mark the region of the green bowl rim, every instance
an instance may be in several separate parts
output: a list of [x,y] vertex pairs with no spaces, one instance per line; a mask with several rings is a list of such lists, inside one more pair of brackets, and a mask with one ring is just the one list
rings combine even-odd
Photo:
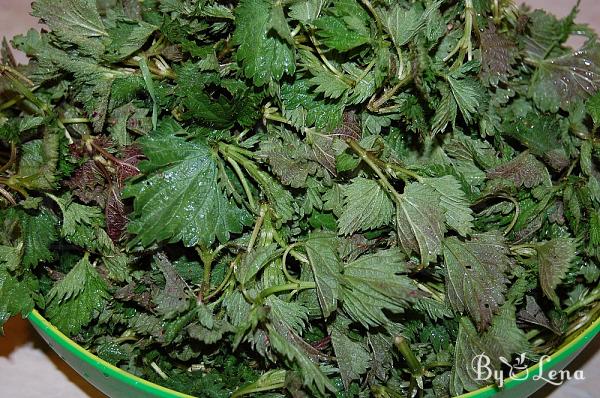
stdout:
[[[195,398],[193,397],[158,385],[145,380],[123,370],[105,361],[89,352],[66,336],[41,315],[35,308],[28,316],[29,321],[50,337],[54,341],[79,359],[100,371],[104,374],[130,386],[162,398]],[[558,349],[543,362],[543,366],[549,369],[576,353],[594,338],[600,331],[600,318],[597,318],[590,326],[583,330],[572,340]],[[504,380],[504,390],[510,390],[527,381],[539,373],[540,362],[510,378]],[[500,392],[495,386],[491,385],[460,396],[459,398],[488,398]]]

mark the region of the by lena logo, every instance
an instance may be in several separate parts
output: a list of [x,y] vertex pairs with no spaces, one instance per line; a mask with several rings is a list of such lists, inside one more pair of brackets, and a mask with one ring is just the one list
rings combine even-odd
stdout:
[[522,353],[512,362],[503,357],[497,358],[505,367],[504,371],[499,369],[493,365],[491,359],[483,353],[475,356],[472,360],[471,366],[477,381],[495,382],[500,388],[504,387],[505,380],[525,380],[530,378],[535,381],[542,381],[556,386],[560,385],[569,380],[586,380],[582,370],[576,370],[574,373],[569,370],[548,370],[544,368],[545,362],[549,361],[550,356],[544,355],[539,359],[537,369],[532,370],[526,365],[527,361],[526,354]]

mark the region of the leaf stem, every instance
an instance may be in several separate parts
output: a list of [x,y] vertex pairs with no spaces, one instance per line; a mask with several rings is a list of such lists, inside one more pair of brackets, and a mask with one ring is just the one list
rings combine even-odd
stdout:
[[308,33],[309,37],[325,67],[331,71],[334,75],[349,85],[354,87],[354,82],[349,80],[346,76],[337,69],[327,58],[320,47],[320,44],[316,38],[313,32],[309,30]]
[[406,73],[404,77],[400,80],[391,88],[385,91],[379,99],[372,98],[367,106],[368,110],[372,112],[379,112],[382,106],[395,95],[398,90],[403,87],[407,84],[413,80],[411,73]]
[[510,201],[514,204],[515,208],[515,212],[513,218],[511,222],[504,231],[503,234],[505,236],[509,234],[516,224],[520,215],[520,206],[517,200],[514,198],[510,196],[501,196],[499,197],[504,198]]
[[471,61],[473,56],[472,51],[472,43],[471,38],[473,26],[473,16],[474,12],[472,0],[465,0],[465,26],[463,35],[451,52],[442,60],[446,62],[452,58],[459,51],[463,55],[456,59],[455,66],[462,64],[464,56],[465,51],[467,52],[468,60]]
[[200,246],[196,246],[196,250],[201,259],[203,266],[203,281],[201,291],[201,297],[207,296],[210,289],[210,283],[212,268],[212,263],[215,257],[216,252],[215,254],[209,249]]
[[264,289],[259,293],[254,302],[261,302],[269,296],[278,293],[293,290],[291,291],[296,291],[316,288],[316,283],[311,281],[300,281],[282,285],[274,286]]
[[0,75],[2,74],[6,75],[15,89],[24,97],[34,104],[38,109],[40,114],[44,117],[47,113],[51,113],[49,106],[34,95],[30,88],[26,87],[21,81],[20,78],[22,78],[29,82],[31,82],[18,72],[13,69],[12,68],[0,65]]
[[0,168],[0,173],[2,173],[9,169],[16,160],[17,152],[17,148],[15,143],[11,141],[11,146],[10,157],[6,164],[5,164],[1,167]]
[[380,183],[388,192],[393,198],[397,202],[401,202],[402,199],[400,195],[389,181],[381,169],[370,157],[368,153],[365,149],[361,147],[359,143],[354,140],[350,139],[346,141],[352,150],[357,153],[362,160],[378,175]]
[[237,162],[229,156],[226,157],[227,162],[231,165],[239,179],[241,183],[247,197],[250,208],[252,212],[256,213],[257,209],[255,201],[248,182],[244,175],[242,170]]
[[402,355],[406,361],[412,374],[416,376],[423,373],[423,367],[418,359],[410,347],[408,343],[407,339],[401,336],[397,336],[394,341],[394,344],[398,350]]
[[260,206],[258,218],[257,219],[249,241],[247,248],[247,252],[251,252],[257,239],[265,218],[265,216],[268,210],[268,206],[264,204]]

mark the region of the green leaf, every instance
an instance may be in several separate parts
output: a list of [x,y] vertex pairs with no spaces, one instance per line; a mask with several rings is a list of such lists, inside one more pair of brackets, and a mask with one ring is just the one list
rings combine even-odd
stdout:
[[109,297],[106,283],[89,261],[89,257],[87,253],[63,279],[57,282],[49,292],[47,297],[48,303],[46,314],[53,324],[66,334],[71,336],[80,332],[82,328],[91,322],[104,308]]
[[331,329],[331,340],[341,378],[345,389],[348,389],[351,383],[356,380],[369,369],[371,357],[365,346],[365,344],[351,340],[347,335],[349,322],[341,322],[337,320]]
[[271,27],[270,17],[271,13],[271,2],[266,0],[242,0],[235,10],[236,28],[233,37],[234,44],[239,46],[235,57],[242,63],[245,76],[253,81],[257,86],[261,86],[278,81],[286,74],[290,75],[295,72],[295,55],[293,49],[276,37],[269,36],[269,31]]
[[432,135],[435,135],[444,132],[450,123],[454,127],[458,109],[456,101],[449,87],[443,84],[441,91],[442,97],[436,108],[436,111],[432,121]]
[[339,242],[337,237],[334,234],[322,232],[314,232],[304,244],[316,284],[316,290],[319,303],[324,317],[328,317],[336,310],[340,291],[339,281],[342,267],[337,250]]
[[22,153],[20,158],[17,178],[22,186],[31,190],[50,190],[54,188],[56,183],[56,172],[59,155],[59,135],[47,133],[43,139],[32,140],[26,143],[21,146]]
[[202,144],[188,141],[176,136],[168,136],[152,135],[139,140],[143,150],[149,160],[140,163],[140,168],[146,175],[146,179],[134,183],[125,189],[123,198],[134,198],[134,207],[129,228],[131,232],[137,235],[133,242],[147,246],[155,242],[166,241],[175,242],[181,240],[187,247],[201,244],[208,246],[217,239],[222,242],[228,242],[231,233],[240,233],[247,222],[247,213],[228,200],[219,187],[217,166],[209,148]]
[[280,322],[284,324],[298,335],[302,335],[308,322],[308,309],[300,303],[293,301],[288,302],[282,300],[276,296],[270,296],[265,300],[265,304],[270,307],[270,318],[276,322]]
[[22,261],[23,249],[23,243],[19,242],[16,246],[12,246],[0,245],[0,266],[11,271],[16,271],[19,267]]
[[464,389],[470,392],[482,387],[494,381],[490,375],[490,379],[482,379],[477,373],[476,369],[473,365],[474,358],[481,358],[485,360],[481,355],[487,355],[490,360],[489,366],[492,371],[497,369],[499,365],[497,358],[494,358],[486,353],[486,348],[475,328],[468,318],[461,318],[459,322],[459,328],[455,346],[454,357],[454,365],[452,369],[452,374],[450,386],[450,393],[454,396],[462,395]]
[[22,214],[19,216],[21,224],[21,232],[24,245],[24,250],[22,262],[23,266],[27,268],[35,267],[41,262],[49,261],[55,258],[55,254],[51,249],[51,245],[58,239],[57,220],[53,213],[45,209],[38,214],[34,215]]
[[3,333],[2,326],[9,318],[18,314],[25,316],[34,308],[34,302],[31,296],[33,292],[26,282],[18,279],[3,267],[0,266],[0,334]]
[[319,15],[326,2],[325,0],[298,0],[293,2],[290,6],[289,17],[304,23],[310,23],[316,19]]
[[401,274],[406,273],[405,257],[399,249],[390,249],[362,256],[356,260],[344,266],[341,295],[343,300],[343,309],[352,319],[360,323],[366,328],[386,325],[390,322],[384,312],[401,313],[411,300],[418,295],[415,286],[409,278]]
[[159,253],[156,257],[154,263],[163,275],[165,280],[165,287],[152,299],[156,305],[155,312],[164,319],[171,319],[184,312],[190,307],[190,297],[186,291],[187,284],[163,253]]
[[335,99],[342,97],[347,91],[351,89],[351,86],[341,79],[341,78],[327,70],[321,69],[314,73],[314,77],[310,79],[310,83],[316,87],[315,92],[318,93],[322,93],[325,97]]
[[516,187],[524,186],[528,189],[544,183],[550,183],[550,177],[545,166],[532,155],[526,152],[524,152],[512,160],[493,169],[488,171],[487,177],[491,179],[500,178],[507,179],[513,181]]
[[475,79],[470,77],[458,78],[451,75],[447,79],[451,89],[454,99],[460,110],[466,123],[471,124],[474,120],[478,118],[487,101],[486,92],[481,84]]
[[554,302],[557,307],[560,303],[555,290],[566,275],[576,255],[576,244],[572,239],[566,238],[557,238],[536,246],[539,271],[540,284],[544,294]]
[[596,93],[587,100],[586,104],[586,108],[588,113],[592,118],[594,124],[594,128],[598,128],[600,125],[600,93]]
[[323,374],[318,365],[314,362],[299,348],[295,345],[289,342],[272,326],[268,325],[269,337],[270,343],[273,349],[289,360],[294,362],[298,365],[302,372],[303,383],[307,386],[316,386],[318,390],[321,394],[326,394],[326,390],[333,392],[337,391],[328,378]]
[[579,100],[585,100],[596,93],[600,87],[600,46],[593,45],[573,53],[555,58],[540,60],[529,90],[529,94],[541,110],[556,113],[559,109],[568,110],[572,104]]
[[337,102],[331,102],[324,100],[318,99],[311,86],[310,80],[306,79],[298,79],[292,84],[282,84],[280,93],[284,115],[297,127],[314,127],[331,131],[337,127],[342,123],[342,114],[344,106]]
[[64,43],[70,43],[76,45],[83,53],[94,56],[99,56],[104,50],[103,39],[109,36],[98,12],[95,0],[66,0],[61,2],[61,6],[57,7],[55,1],[51,0],[37,0],[32,4],[33,10],[32,15],[36,17],[41,18]]
[[476,323],[480,330],[486,329],[490,323],[493,315],[505,301],[504,296],[507,280],[505,275],[510,268],[512,263],[509,257],[509,250],[504,241],[503,237],[497,233],[492,232],[484,234],[476,235],[469,241],[463,242],[454,237],[447,238],[444,243],[444,261],[446,269],[446,289],[449,300],[454,310],[460,313],[467,312]]
[[[466,318],[460,318],[458,335],[454,353],[455,361],[452,371],[452,379],[450,388],[452,395],[460,395],[464,390],[473,391],[485,385],[495,381],[493,373],[501,368],[503,362],[510,363],[513,355],[522,355],[530,352],[530,345],[524,332],[517,327],[514,304],[506,303],[500,309],[499,313],[493,318],[491,326],[487,332],[482,335],[477,333],[472,323]],[[477,374],[477,363],[485,364],[489,358],[487,365],[491,371],[490,374]]]
[[400,47],[405,45],[415,38],[426,26],[433,13],[440,7],[443,1],[438,1],[430,5],[425,11],[414,5],[407,9],[398,4],[394,4],[391,9],[386,11],[383,20],[388,31],[391,35],[395,45]]
[[369,16],[365,9],[355,0],[337,0],[334,7],[329,8],[328,11],[331,15],[322,16],[312,23],[318,28],[317,35],[322,43],[328,47],[343,52],[348,51],[361,46],[371,41],[370,30],[368,26]]
[[254,278],[259,271],[272,261],[281,255],[281,251],[277,251],[277,244],[270,244],[270,245],[258,247],[245,255],[238,267],[235,268],[236,279],[242,284],[246,284],[254,279]]
[[435,260],[440,253],[443,236],[446,231],[444,225],[444,215],[439,205],[440,197],[432,187],[419,183],[412,183],[406,186],[403,194],[396,207],[396,220],[399,242],[407,253],[419,253],[422,263],[426,265]]
[[472,231],[474,218],[465,194],[459,182],[454,176],[450,175],[438,178],[427,178],[423,180],[423,183],[433,188],[440,195],[440,205],[444,211],[446,224],[449,228],[454,230],[464,237],[469,235]]
[[158,28],[154,25],[141,21],[135,21],[122,18],[115,20],[113,26],[108,27],[108,32],[110,36],[110,42],[106,47],[106,53],[105,58],[111,62],[117,62],[126,59],[139,50],[144,46],[151,36]]
[[390,199],[387,194],[375,180],[359,177],[357,177],[348,185],[344,187],[344,204],[343,211],[338,220],[339,233],[343,235],[350,235],[358,231],[363,231],[378,228],[388,224],[392,221],[394,210],[393,202]]

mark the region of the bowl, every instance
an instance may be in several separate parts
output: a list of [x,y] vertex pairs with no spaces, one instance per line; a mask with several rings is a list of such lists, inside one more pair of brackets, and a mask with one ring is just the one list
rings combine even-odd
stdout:
[[[71,367],[87,381],[100,391],[109,397],[114,398],[132,397],[141,398],[194,398],[188,395],[177,392],[144,380],[116,367],[92,354],[66,336],[41,315],[38,311],[34,310],[27,317],[37,331],[53,350]],[[600,330],[600,317],[562,345],[552,354],[539,363],[505,380],[502,390],[494,386],[488,386],[461,396],[461,398],[514,397],[527,397],[544,385],[549,372],[562,370],[590,343]]]

